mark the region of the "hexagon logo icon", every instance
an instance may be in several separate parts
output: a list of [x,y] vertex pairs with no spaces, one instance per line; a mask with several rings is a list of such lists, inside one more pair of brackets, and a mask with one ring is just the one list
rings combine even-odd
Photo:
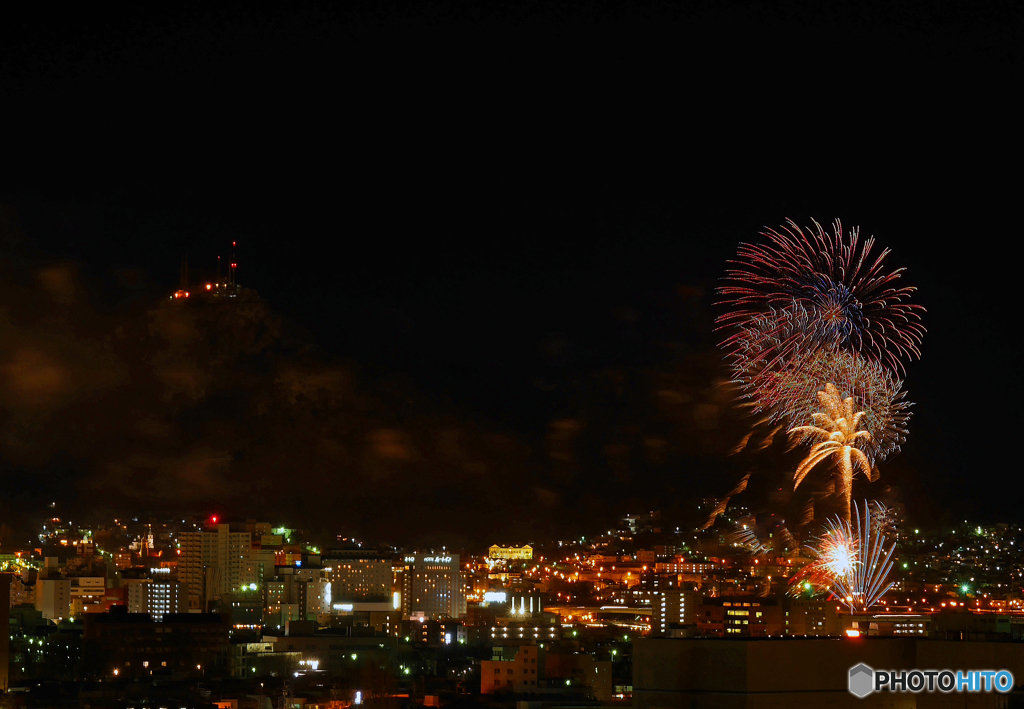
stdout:
[[873,691],[873,669],[864,664],[860,663],[849,670],[849,682],[848,687],[850,692],[859,698],[863,698]]

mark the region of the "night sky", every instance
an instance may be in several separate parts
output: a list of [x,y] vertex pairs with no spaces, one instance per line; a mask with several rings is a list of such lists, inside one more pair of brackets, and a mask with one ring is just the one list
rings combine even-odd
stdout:
[[[287,8],[175,9],[175,15],[25,16],[3,28],[0,95],[7,124],[0,194],[0,459],[5,491],[0,513],[29,518],[54,498],[71,515],[94,511],[189,512],[268,518],[397,541],[530,539],[585,532],[621,514],[646,508],[684,511],[698,496],[723,494],[752,466],[772,485],[795,461],[779,454],[755,462],[725,455],[750,426],[731,405],[714,326],[714,289],[738,243],[784,221],[840,220],[877,238],[928,309],[922,360],[908,365],[907,386],[916,405],[904,451],[881,465],[882,481],[918,522],[1020,520],[1014,438],[1020,423],[1020,130],[1012,105],[1020,78],[1020,11],[1009,3],[961,7],[955,3],[837,4],[823,17],[809,3],[604,4],[575,9],[570,3],[292,4]],[[207,277],[231,240],[239,241],[239,283],[258,291],[263,303],[236,313],[156,307],[176,286],[183,251],[195,282]],[[746,504],[765,507],[764,491],[753,485]]]

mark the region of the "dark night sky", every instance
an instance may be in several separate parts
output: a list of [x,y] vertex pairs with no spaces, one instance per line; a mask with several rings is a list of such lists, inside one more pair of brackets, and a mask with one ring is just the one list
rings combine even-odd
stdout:
[[[928,309],[923,360],[910,365],[907,384],[916,405],[908,444],[881,469],[917,519],[1018,519],[1014,458],[999,443],[1019,427],[1019,130],[1011,106],[1020,78],[1020,12],[1009,2],[962,8],[955,3],[835,4],[825,17],[806,3],[591,4],[378,3],[176,11],[174,15],[27,17],[4,27],[0,96],[8,125],[0,194],[5,396],[2,458],[10,499],[27,510],[48,495],[68,501],[301,517],[307,508],[337,528],[412,540],[438,532],[476,538],[570,532],[640,506],[665,507],[729,489],[743,465],[724,456],[745,425],[723,400],[712,292],[737,244],[788,218],[859,225],[887,246]],[[206,324],[155,321],[148,307],[175,287],[182,250],[197,276],[231,238],[240,240],[240,282],[257,290],[270,309],[234,326],[227,351]]]

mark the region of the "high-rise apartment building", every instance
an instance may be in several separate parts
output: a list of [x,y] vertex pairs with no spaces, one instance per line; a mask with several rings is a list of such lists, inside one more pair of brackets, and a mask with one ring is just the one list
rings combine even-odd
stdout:
[[180,538],[181,554],[178,564],[179,578],[188,588],[188,609],[206,609],[210,601],[226,593],[240,588],[244,573],[246,554],[252,550],[252,532],[246,529],[247,525],[215,524],[202,531],[183,533]]
[[265,581],[273,577],[275,572],[276,552],[272,549],[258,549],[254,548],[242,552],[242,564],[239,582],[239,588],[243,587],[249,590],[256,590],[251,587],[261,588]]
[[403,556],[402,589],[401,598],[403,617],[408,618],[414,613],[422,613],[428,618],[459,618],[466,615],[466,599],[463,594],[459,554],[417,554]]

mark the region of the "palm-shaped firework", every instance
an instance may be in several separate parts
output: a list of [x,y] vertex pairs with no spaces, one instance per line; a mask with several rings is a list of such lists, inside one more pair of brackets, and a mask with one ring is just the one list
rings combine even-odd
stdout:
[[822,461],[833,458],[837,464],[840,484],[839,492],[843,494],[845,505],[845,519],[849,521],[853,478],[855,469],[861,469],[868,478],[872,480],[872,467],[869,459],[858,446],[870,442],[870,433],[859,428],[864,411],[855,411],[852,397],[841,399],[835,385],[828,383],[823,391],[818,392],[818,400],[824,410],[812,414],[815,425],[800,426],[790,429],[789,433],[803,440],[816,441],[805,458],[798,467],[794,476],[794,490],[798,487],[810,471]]
[[875,604],[894,585],[887,580],[893,565],[891,558],[896,546],[881,520],[887,519],[887,511],[879,502],[865,502],[863,513],[854,505],[856,512],[853,523],[838,517],[828,520],[823,533],[809,550],[814,559],[790,579],[789,589],[798,595],[808,588],[817,592],[827,591],[839,599],[853,612],[863,612]]

